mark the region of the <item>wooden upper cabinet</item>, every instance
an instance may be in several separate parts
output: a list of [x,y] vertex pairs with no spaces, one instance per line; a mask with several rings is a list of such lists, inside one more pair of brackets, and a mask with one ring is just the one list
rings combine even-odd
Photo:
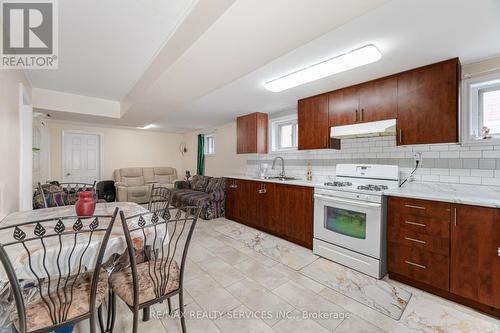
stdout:
[[397,112],[397,105],[398,83],[397,77],[394,76],[390,77],[368,82],[359,86],[359,113],[358,122],[367,122],[391,119],[395,119]]
[[328,111],[328,94],[324,94],[304,99],[298,101],[298,150],[313,149],[320,149],[329,148],[329,140]]
[[268,115],[264,113],[253,113],[248,115],[237,117],[237,154],[252,153],[268,153]]
[[458,142],[458,108],[459,74],[460,65],[457,58],[405,72],[398,75],[397,112],[397,145],[444,143]]
[[359,118],[359,103],[358,86],[354,86],[330,92],[328,96],[329,102],[329,126],[336,126],[353,124],[357,122]]
[[450,288],[452,293],[500,309],[500,214],[499,209],[461,205],[457,205],[453,207],[454,213],[451,230],[451,273]]
[[397,110],[397,77],[389,77],[337,90],[329,93],[329,126],[336,126],[390,119],[395,119]]

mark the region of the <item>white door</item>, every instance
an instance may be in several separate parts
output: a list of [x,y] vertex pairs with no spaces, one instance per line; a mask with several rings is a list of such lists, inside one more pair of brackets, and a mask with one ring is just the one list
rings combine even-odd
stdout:
[[63,133],[63,182],[92,183],[100,179],[100,139],[99,135],[82,133],[67,133]]

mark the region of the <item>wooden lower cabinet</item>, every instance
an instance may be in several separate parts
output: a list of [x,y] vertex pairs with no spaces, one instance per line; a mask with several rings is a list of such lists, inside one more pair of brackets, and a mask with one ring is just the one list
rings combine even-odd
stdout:
[[463,297],[476,300],[484,304],[500,309],[500,216],[499,209],[459,205],[455,205],[454,210],[454,220],[451,235],[451,275],[450,286],[451,292]]
[[312,248],[313,232],[313,189],[308,187],[301,187],[293,185],[276,184],[274,198],[273,218],[275,222],[275,231],[284,238],[305,247]]
[[313,188],[307,187],[249,180],[228,179],[226,194],[226,217],[230,219],[285,239],[302,246],[312,248],[313,230]]
[[475,308],[500,318],[500,214],[499,209],[412,199],[389,197],[388,202],[388,269],[389,277]]

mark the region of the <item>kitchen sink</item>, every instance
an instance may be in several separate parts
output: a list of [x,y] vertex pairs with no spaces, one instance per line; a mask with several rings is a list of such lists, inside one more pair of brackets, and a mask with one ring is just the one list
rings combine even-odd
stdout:
[[285,176],[284,177],[278,176],[269,177],[271,176],[266,176],[264,177],[253,177],[254,179],[267,180],[273,180],[286,181],[295,180],[299,180],[298,178]]
[[294,180],[298,180],[298,178],[285,176],[278,176],[276,177],[270,177],[269,179],[277,180],[282,181]]

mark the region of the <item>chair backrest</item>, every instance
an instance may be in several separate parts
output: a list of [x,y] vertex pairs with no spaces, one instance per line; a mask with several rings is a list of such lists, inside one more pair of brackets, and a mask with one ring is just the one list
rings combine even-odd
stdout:
[[92,183],[74,183],[70,182],[64,183],[60,183],[61,188],[63,189],[64,193],[63,199],[64,205],[74,205],[77,200],[78,200],[79,196],[79,192],[86,191],[91,191],[95,192],[96,180]]
[[[187,206],[180,209],[168,208],[171,212],[167,214],[161,210],[126,217],[121,210],[120,214],[125,235],[131,268],[134,292],[133,303],[134,310],[139,308],[139,284],[137,269],[137,263],[147,261],[149,278],[154,290],[155,299],[147,301],[152,303],[163,300],[168,295],[183,288],[184,267],[189,245],[201,208],[196,206]],[[173,268],[179,269],[178,282],[178,288],[174,290],[169,290],[169,284],[174,278]],[[142,243],[133,242],[132,238],[142,237]],[[162,219],[163,215],[173,216],[169,219]]]
[[153,168],[154,176],[154,180],[162,184],[172,184],[176,179],[177,181],[177,173],[175,168],[169,167],[155,167]]
[[74,205],[78,199],[79,193],[83,191],[91,191],[95,192],[96,180],[92,184],[88,183],[73,183],[69,182],[65,183],[60,183],[57,185],[47,184],[48,188],[45,187],[38,182],[38,193],[42,196],[43,200],[42,199],[44,208],[61,206]]
[[[23,333],[27,331],[26,307],[34,300],[39,300],[43,303],[53,325],[42,329],[52,331],[66,324],[87,318],[95,311],[97,290],[99,279],[101,273],[104,254],[118,211],[117,207],[112,215],[99,215],[83,217],[73,216],[58,217],[6,226],[0,228],[0,233],[12,234],[12,241],[0,244],[0,260],[4,268],[9,281],[17,312],[18,332]],[[88,312],[82,313],[74,310],[77,306],[74,294],[80,283],[90,279],[90,294],[88,308]],[[26,287],[28,287],[35,292],[26,297]],[[74,313],[78,313],[78,317],[74,317]]]
[[122,182],[130,186],[141,186],[145,185],[145,178],[143,172],[143,168],[137,167],[131,168],[123,168],[115,170],[114,175],[114,182]]
[[165,212],[161,217],[169,219],[171,217],[168,215],[169,211],[168,208],[170,203],[171,193],[169,189],[163,186],[157,184],[153,184],[152,186],[150,198],[148,205],[148,210],[154,212],[154,211]]

